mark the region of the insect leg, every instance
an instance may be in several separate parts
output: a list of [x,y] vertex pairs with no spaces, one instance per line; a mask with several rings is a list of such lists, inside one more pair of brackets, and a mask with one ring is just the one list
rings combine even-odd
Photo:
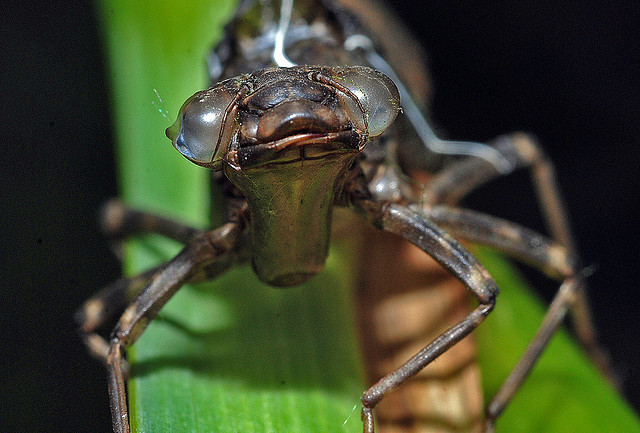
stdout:
[[146,233],[156,233],[185,244],[194,236],[204,234],[203,230],[197,229],[167,218],[153,214],[128,207],[118,200],[111,200],[103,208],[101,214],[101,224],[106,235],[113,239],[122,239],[129,236]]
[[156,273],[134,301],[126,308],[112,334],[106,363],[109,377],[109,391],[114,432],[119,433],[130,433],[125,388],[125,373],[123,369],[123,351],[136,341],[160,310],[179,288],[234,248],[239,240],[240,226],[236,223],[228,223],[218,229],[193,238],[179,254],[166,264]]
[[373,410],[376,404],[390,392],[414,376],[431,362],[466,336],[481,323],[493,309],[498,291],[496,284],[488,273],[467,250],[452,237],[418,212],[396,204],[382,203],[364,199],[352,200],[355,209],[377,227],[383,230],[400,236],[417,246],[432,257],[464,284],[479,299],[479,305],[460,322],[447,330],[410,359],[400,368],[384,377],[366,391],[362,397],[363,407],[362,414],[365,433],[374,433]]
[[531,265],[554,278],[565,279],[575,275],[578,269],[578,259],[563,245],[532,230],[512,222],[472,210],[456,208],[445,206],[434,206],[430,208],[416,209],[429,219],[457,238],[492,247]]
[[[98,335],[95,331],[111,319],[121,314],[129,302],[134,299],[151,278],[162,266],[158,266],[132,277],[119,279],[102,289],[83,304],[76,314],[75,320],[80,326],[83,339],[91,354],[105,363],[109,346],[107,341]],[[126,206],[117,200],[112,200],[105,205],[101,214],[101,224],[107,235],[112,239],[121,239],[132,235],[151,232],[160,234],[186,244],[190,238],[205,232],[162,217],[133,209]]]
[[535,336],[520,359],[489,404],[486,411],[485,433],[493,433],[495,421],[506,407],[529,374],[550,340],[561,324],[570,306],[575,300],[580,284],[579,278],[569,278],[563,282],[549,308]]
[[111,319],[121,314],[129,303],[145,286],[151,278],[161,267],[155,267],[132,277],[119,279],[105,287],[85,302],[75,315],[75,319],[79,326],[82,337],[91,355],[105,363],[109,346],[107,341],[95,332]]
[[485,431],[491,432],[496,418],[500,415],[529,374],[548,343],[562,322],[569,307],[575,302],[577,293],[582,282],[577,272],[577,261],[565,247],[531,230],[507,221],[470,210],[451,208],[443,206],[436,206],[423,210],[425,216],[444,228],[457,237],[481,244],[493,247],[518,258],[553,276],[561,278],[563,282],[550,306],[536,335],[519,361],[487,407]]
[[[575,245],[561,195],[557,185],[554,166],[533,137],[523,133],[513,133],[496,138],[492,146],[513,164],[514,168],[529,168],[542,211],[554,240],[565,246],[571,255],[576,255]],[[479,158],[465,158],[445,168],[432,179],[426,187],[422,197],[425,204],[429,205],[442,204],[455,204],[477,187],[503,174],[498,172],[493,165]],[[581,284],[576,294],[576,298],[571,310],[576,335],[602,373],[615,383],[615,375],[612,371],[607,354],[602,350],[597,342],[596,334],[587,299],[584,284]]]

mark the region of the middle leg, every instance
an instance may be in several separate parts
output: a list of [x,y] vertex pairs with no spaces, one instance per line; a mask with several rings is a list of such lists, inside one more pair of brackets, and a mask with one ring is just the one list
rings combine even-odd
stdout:
[[[497,138],[491,145],[512,163],[513,169],[524,168],[529,169],[541,210],[553,239],[563,245],[569,254],[577,259],[576,247],[561,194],[556,181],[555,168],[533,136],[523,133],[511,133]],[[477,187],[507,173],[499,173],[494,166],[486,161],[478,158],[464,158],[447,166],[428,183],[423,191],[422,202],[426,207],[442,204],[455,205]],[[608,354],[599,346],[587,297],[584,282],[580,281],[571,308],[573,322],[576,335],[602,373],[613,383],[617,383],[616,376],[610,365]]]

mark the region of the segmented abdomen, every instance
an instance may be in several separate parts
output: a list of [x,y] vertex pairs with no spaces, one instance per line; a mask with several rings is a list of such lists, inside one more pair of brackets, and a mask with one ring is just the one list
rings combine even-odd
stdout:
[[[417,248],[394,236],[368,229],[364,238],[357,302],[365,363],[370,384],[397,368],[449,327],[463,319],[470,309],[471,301],[464,286]],[[410,381],[385,398],[375,407],[378,433],[454,433],[480,431],[483,412],[483,401],[479,369],[475,360],[475,348],[472,334],[442,355]]]

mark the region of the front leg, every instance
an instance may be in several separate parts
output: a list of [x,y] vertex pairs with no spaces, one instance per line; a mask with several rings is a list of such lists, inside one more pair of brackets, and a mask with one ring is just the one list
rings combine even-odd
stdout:
[[456,237],[483,245],[490,246],[530,264],[540,270],[563,281],[542,322],[535,336],[520,359],[489,404],[486,411],[485,432],[492,432],[497,418],[504,410],[529,374],[542,353],[561,324],[569,308],[575,304],[578,293],[583,283],[578,271],[578,262],[565,247],[531,230],[511,222],[466,209],[451,208],[444,206],[419,209],[422,214],[446,229]]
[[364,426],[364,433],[374,433],[373,409],[386,395],[414,376],[435,359],[465,337],[479,325],[493,309],[498,291],[496,284],[488,273],[469,252],[450,235],[419,213],[402,206],[388,203],[380,203],[365,199],[356,199],[351,202],[356,210],[378,228],[400,236],[417,246],[433,258],[465,285],[478,300],[480,304],[459,323],[448,329],[399,368],[381,379],[364,393],[362,397],[363,406],[362,415]]
[[176,291],[200,272],[213,264],[226,253],[234,249],[239,239],[241,230],[237,223],[228,223],[218,229],[193,238],[179,254],[160,269],[150,280],[148,284],[134,301],[126,308],[112,334],[107,357],[107,366],[109,378],[109,392],[114,433],[126,433],[130,432],[125,387],[125,374],[123,370],[123,351],[137,340],[150,322]]

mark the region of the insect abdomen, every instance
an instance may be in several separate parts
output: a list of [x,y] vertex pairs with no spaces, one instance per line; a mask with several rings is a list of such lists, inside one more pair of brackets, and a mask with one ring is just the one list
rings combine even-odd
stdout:
[[[393,236],[367,229],[363,249],[363,259],[361,263],[360,288],[357,301],[365,362],[369,379],[373,383],[388,373],[396,369],[450,326],[458,322],[468,314],[470,302],[466,289],[436,263],[415,247]],[[475,348],[472,337],[468,337],[442,355],[410,381],[381,401],[376,407],[377,431],[383,433],[423,433],[476,432],[481,430],[483,403],[479,369],[475,360]]]

